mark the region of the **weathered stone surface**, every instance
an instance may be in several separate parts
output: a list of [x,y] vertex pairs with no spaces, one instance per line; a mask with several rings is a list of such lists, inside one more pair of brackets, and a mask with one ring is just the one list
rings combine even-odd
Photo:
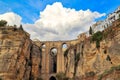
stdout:
[[37,80],[37,78],[41,77],[40,74],[41,74],[42,62],[41,63],[42,59],[41,51],[40,47],[36,46],[38,45],[33,44],[32,46],[31,55],[31,63],[32,67],[31,76],[35,79],[33,80]]
[[[31,40],[30,40],[28,35],[27,37],[27,33],[23,31],[19,30],[15,28],[3,28],[5,33],[1,33],[0,36],[1,36],[0,39],[0,77],[4,80],[16,80],[29,79],[30,69],[28,68],[30,68],[27,64],[26,59],[29,59],[30,57],[30,52]],[[1,29],[0,29],[1,32],[3,30]]]

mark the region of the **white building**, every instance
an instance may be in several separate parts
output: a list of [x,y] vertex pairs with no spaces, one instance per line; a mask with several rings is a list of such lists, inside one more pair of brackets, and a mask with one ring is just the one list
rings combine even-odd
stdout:
[[111,21],[111,22],[116,20],[119,19],[120,15],[120,7],[118,7],[117,10],[116,10],[112,13],[108,15],[107,20]]
[[113,13],[109,14],[105,20],[103,21],[99,21],[92,25],[92,30],[93,28],[94,32],[101,31],[108,27],[108,26],[112,25],[113,21],[114,21],[120,18],[120,7],[118,7]]

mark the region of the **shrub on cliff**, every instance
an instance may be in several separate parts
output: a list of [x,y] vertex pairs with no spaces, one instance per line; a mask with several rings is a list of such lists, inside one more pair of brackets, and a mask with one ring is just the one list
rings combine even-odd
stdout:
[[40,77],[38,77],[37,80],[44,80]]
[[65,73],[59,72],[61,73],[57,73],[56,76],[57,80],[69,80],[69,77],[67,77],[66,78]]
[[90,25],[89,34],[92,35],[93,33],[93,31],[91,26]]
[[2,20],[0,22],[0,26],[6,26],[7,22],[8,21]]
[[99,32],[94,33],[92,37],[92,41],[101,41],[103,37],[103,33],[101,31],[97,31]]
[[[110,70],[105,70],[103,73],[98,76],[98,80],[102,80],[103,77],[110,74],[113,74],[114,71],[120,71],[120,65],[116,66],[114,66],[109,69]],[[115,78],[115,80],[116,80],[116,79]]]
[[84,74],[88,77],[95,76],[95,72],[93,71],[91,71]]
[[65,74],[61,72],[56,74],[56,78],[59,80],[63,80],[64,77],[65,79]]
[[20,30],[24,31],[23,27],[21,26],[23,25],[20,25],[19,30]]
[[92,41],[96,41],[96,48],[99,48],[100,46],[100,42],[103,38],[103,33],[100,31],[97,32],[92,35]]

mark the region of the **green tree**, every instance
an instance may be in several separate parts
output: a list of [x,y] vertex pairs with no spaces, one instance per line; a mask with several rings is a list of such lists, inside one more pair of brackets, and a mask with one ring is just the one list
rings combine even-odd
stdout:
[[92,35],[93,33],[93,31],[91,26],[90,25],[89,34]]
[[96,48],[99,48],[100,46],[100,42],[103,38],[103,33],[100,31],[97,32],[92,35],[92,41],[96,41]]
[[7,22],[8,21],[2,20],[0,22],[0,26],[6,26]]
[[19,28],[20,30],[24,30],[21,24]]
[[96,32],[94,35],[93,33],[92,40],[93,41],[101,41],[103,38],[103,33],[100,31]]

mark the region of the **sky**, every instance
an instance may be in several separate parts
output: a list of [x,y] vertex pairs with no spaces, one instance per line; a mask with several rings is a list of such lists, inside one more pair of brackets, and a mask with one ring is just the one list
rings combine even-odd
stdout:
[[26,31],[31,34],[31,39],[38,39],[42,41],[43,40],[68,40],[75,39],[79,34],[87,31],[91,25],[100,20],[104,20],[108,14],[113,12],[113,11],[117,9],[118,6],[120,6],[120,0],[0,0],[0,20],[6,20],[8,23],[8,25],[16,25],[19,27],[20,24],[22,24],[25,31]]

